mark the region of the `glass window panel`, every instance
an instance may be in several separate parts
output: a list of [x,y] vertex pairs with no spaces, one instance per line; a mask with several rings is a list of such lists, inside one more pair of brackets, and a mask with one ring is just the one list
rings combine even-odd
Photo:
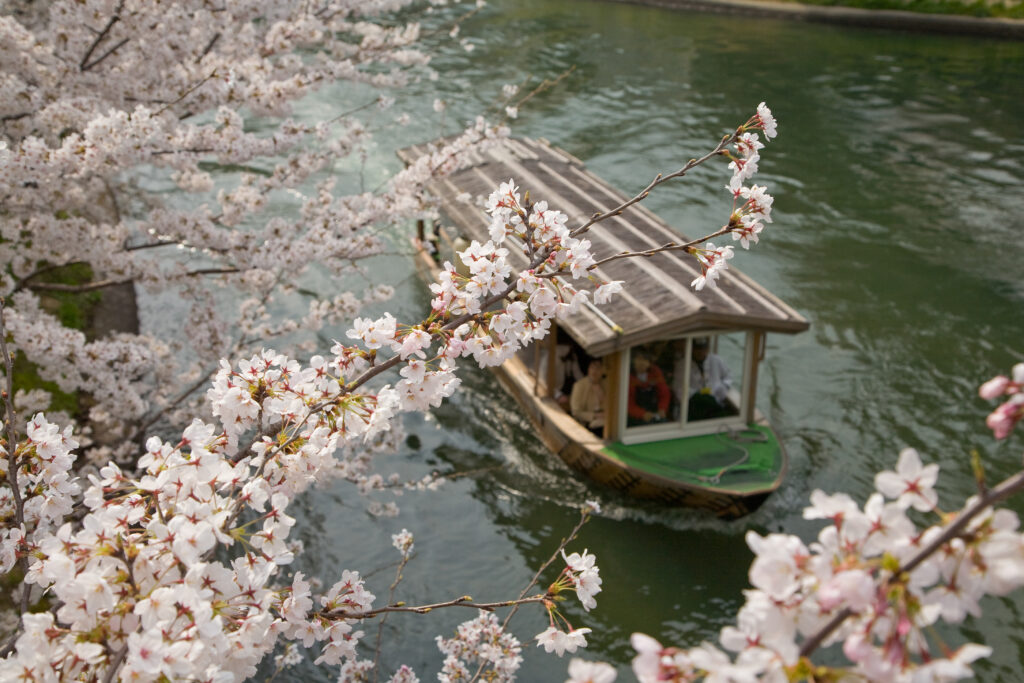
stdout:
[[634,438],[669,438],[673,428],[677,434],[693,429],[700,433],[737,421],[742,411],[748,334],[743,332],[689,336],[635,346],[629,351],[624,402],[626,430]]
[[[735,417],[739,415],[742,405],[744,373],[747,333],[727,333],[714,335],[696,336],[688,339],[686,345],[690,361],[688,371],[688,386],[686,402],[685,423],[690,424],[701,421]],[[676,367],[686,366],[680,353],[676,359]],[[680,380],[676,387],[683,387]],[[678,368],[675,375],[682,374]]]
[[672,342],[667,341],[639,345],[630,349],[628,377],[626,396],[626,427],[640,427],[667,423],[672,418],[673,397],[668,378],[672,368],[673,351],[671,346]]

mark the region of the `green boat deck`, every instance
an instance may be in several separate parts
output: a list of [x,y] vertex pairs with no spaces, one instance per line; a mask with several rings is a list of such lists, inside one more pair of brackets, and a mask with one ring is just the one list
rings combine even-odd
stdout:
[[783,451],[774,432],[767,426],[750,425],[746,430],[732,434],[725,432],[628,445],[618,442],[608,444],[601,452],[631,467],[673,481],[725,491],[751,492],[770,487],[778,479],[783,465]]

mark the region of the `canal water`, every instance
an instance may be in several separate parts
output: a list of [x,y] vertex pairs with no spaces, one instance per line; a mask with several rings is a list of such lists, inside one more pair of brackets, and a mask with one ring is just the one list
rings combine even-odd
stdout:
[[[503,85],[576,70],[563,84],[528,103],[512,126],[516,135],[542,136],[572,153],[618,189],[636,192],[658,171],[675,170],[766,101],[779,118],[779,137],[763,151],[760,179],[776,197],[774,218],[759,246],[732,261],[807,317],[812,329],[799,336],[771,335],[759,380],[759,406],[781,434],[791,459],[788,479],[756,514],[725,523],[696,512],[636,503],[583,481],[546,452],[514,405],[486,372],[467,370],[461,394],[430,416],[409,419],[406,446],[379,466],[411,478],[435,471],[456,475],[440,493],[410,493],[397,500],[403,511],[397,518],[371,518],[356,492],[341,486],[317,490],[300,502],[306,553],[298,568],[332,582],[343,567],[370,573],[373,590],[384,600],[398,554],[382,540],[406,527],[416,535],[416,553],[394,598],[416,603],[470,595],[481,601],[514,597],[575,523],[581,501],[596,498],[604,508],[571,548],[596,553],[605,587],[591,613],[567,602],[564,611],[574,625],[593,628],[585,657],[613,662],[627,675],[630,633],[640,630],[679,646],[713,640],[739,607],[751,556],[742,539],[745,531],[793,531],[810,541],[820,526],[801,519],[812,490],[847,491],[861,501],[872,491],[874,472],[894,466],[900,448],[912,446],[941,467],[940,503],[949,509],[972,492],[968,454],[979,449],[993,481],[1021,466],[1022,439],[995,445],[983,423],[990,406],[976,397],[977,385],[1024,357],[1024,191],[1024,44],[721,16],[579,0],[495,0],[464,24],[459,37],[474,48],[470,53],[440,32],[427,40],[437,46],[439,78],[398,93],[397,108],[414,114],[411,127],[381,134],[361,179],[371,186],[399,167],[393,148],[456,131],[456,124],[492,106]],[[982,681],[1015,681],[1024,655],[1023,596],[985,601],[985,618],[940,631],[954,647],[965,638],[989,644],[996,653],[978,667]],[[730,210],[725,167],[708,168],[649,197],[649,207],[690,236],[717,228]],[[385,626],[385,670],[405,662],[433,681],[443,659],[431,640],[474,613],[451,608],[424,617],[393,614]],[[524,609],[512,624],[528,651],[521,681],[563,682],[567,663],[527,642],[548,625],[540,609]],[[396,273],[399,320],[415,320],[430,301],[407,256],[384,258],[372,272]],[[312,97],[300,115],[321,118],[360,103],[360,91],[333,90]],[[293,674],[327,680],[332,675],[305,665]],[[443,117],[431,108],[435,97],[449,103]],[[342,169],[343,182],[357,183],[355,169]]]

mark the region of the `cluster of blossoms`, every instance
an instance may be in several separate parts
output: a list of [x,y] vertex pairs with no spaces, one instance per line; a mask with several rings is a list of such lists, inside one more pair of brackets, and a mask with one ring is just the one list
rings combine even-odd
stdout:
[[[5,485],[0,487],[0,519],[14,521],[0,529],[0,573],[7,573],[14,567],[20,547],[38,543],[51,536],[71,513],[76,498],[82,492],[72,472],[75,456],[73,452],[78,446],[71,433],[70,426],[61,431],[58,426],[47,422],[43,414],[37,414],[26,426],[26,439],[11,451],[9,444],[0,450],[0,471]],[[20,510],[15,501],[21,502]]]
[[[5,486],[0,487],[0,511],[6,521],[21,516],[21,524],[5,524],[0,549],[5,574],[19,562],[27,569],[25,582],[51,594],[59,606],[55,611],[26,616],[12,653],[0,662],[0,679],[71,676],[86,672],[116,672],[122,680],[154,680],[160,677],[239,680],[255,674],[257,664],[282,638],[322,649],[316,663],[342,665],[343,677],[373,666],[357,657],[356,648],[364,632],[353,628],[374,604],[358,573],[344,570],[339,581],[316,600],[301,572],[284,585],[278,583],[280,568],[293,562],[296,545],[288,541],[295,520],[285,512],[290,502],[310,485],[331,476],[355,477],[365,464],[345,456],[388,429],[389,419],[381,418],[372,397],[341,393],[340,381],[323,358],[313,358],[307,368],[270,351],[231,367],[224,364],[206,395],[220,425],[194,420],[174,445],[152,436],[133,476],[110,463],[91,476],[81,502],[82,520],[67,522],[80,486],[69,478],[77,442],[39,415],[26,426],[27,438],[4,455]],[[405,558],[413,551],[412,535],[405,531],[393,538]],[[241,436],[254,435],[249,446],[238,446]],[[410,681],[407,668],[392,680]]]
[[[175,446],[151,437],[140,461],[140,476],[127,476],[112,462],[90,477],[82,503],[84,515],[79,523],[66,522],[54,532],[4,539],[3,553],[27,564],[25,582],[51,594],[58,607],[52,611],[26,616],[13,652],[0,662],[0,678],[40,680],[115,670],[122,680],[155,680],[159,678],[243,678],[254,674],[256,665],[275,645],[279,636],[302,641],[307,646],[324,641],[322,660],[337,663],[343,657],[354,658],[358,636],[344,615],[368,610],[373,600],[356,574],[346,572],[322,599],[323,611],[313,615],[309,583],[297,572],[290,586],[274,586],[273,579],[294,557],[287,538],[295,520],[285,512],[290,500],[282,483],[265,479],[258,458],[247,457],[233,462],[225,433],[197,420],[185,430]],[[28,429],[53,434],[54,428],[37,417]],[[68,461],[68,440],[50,439]],[[39,447],[32,437],[17,446],[16,453]],[[30,510],[34,501],[47,495],[29,491],[24,508]],[[235,559],[216,559],[226,551]]]
[[460,624],[454,636],[448,639],[438,636],[436,640],[439,649],[445,657],[443,667],[437,678],[444,683],[471,680],[478,669],[486,680],[498,682],[513,681],[522,661],[520,642],[506,631],[493,612],[481,611],[478,617]]
[[[549,627],[535,637],[538,645],[543,647],[548,652],[555,652],[559,657],[566,652],[575,652],[578,647],[586,647],[587,642],[584,636],[592,630],[587,628],[573,628],[566,618],[557,610],[556,600],[564,599],[557,596],[565,590],[574,591],[586,611],[596,607],[595,595],[601,591],[601,580],[594,556],[586,551],[566,556],[563,549],[562,556],[566,565],[557,579],[548,589],[549,599],[544,602],[549,614]],[[555,621],[561,621],[568,629],[563,630]]]
[[[321,327],[353,318],[364,303],[380,300],[380,290],[361,298],[296,291],[311,270],[338,278],[361,274],[359,261],[387,249],[379,228],[408,218],[421,209],[424,183],[457,167],[469,152],[505,132],[480,120],[373,192],[351,192],[333,171],[345,158],[361,159],[373,142],[367,126],[343,111],[375,110],[377,128],[404,125],[409,118],[387,113],[395,99],[386,96],[340,107],[339,115],[308,123],[288,117],[294,102],[331,83],[354,82],[385,90],[429,74],[428,56],[417,48],[419,24],[394,20],[413,0],[325,1],[313,11],[305,0],[245,0],[217,8],[202,0],[180,0],[170,5],[132,0],[58,0],[49,3],[13,2],[0,20],[0,233],[0,294],[7,299],[7,329],[17,350],[63,392],[89,392],[89,414],[66,416],[102,426],[110,444],[95,444],[94,462],[132,454],[117,437],[142,437],[143,427],[161,420],[181,427],[204,407],[195,392],[221,358],[249,355],[275,337],[283,344],[308,345]],[[186,326],[140,334],[127,319],[122,332],[97,339],[63,325],[53,313],[53,294],[136,287],[157,295],[172,292],[189,305]],[[271,198],[280,203],[285,196],[298,199],[296,216],[270,215]],[[134,180],[141,165],[149,183],[178,189],[173,193],[143,191]],[[280,118],[254,127],[240,112]],[[281,321],[281,297],[300,314]],[[226,296],[239,303],[229,311],[223,305]],[[34,407],[48,407],[40,394]]]
[[979,388],[979,395],[985,399],[992,400],[1004,396],[1009,396],[1007,400],[995,409],[986,419],[986,423],[993,432],[996,439],[1003,439],[1007,437],[1014,427],[1024,416],[1024,363],[1018,363],[1012,369],[1012,378],[1000,375],[988,381]]
[[[330,358],[314,356],[305,367],[281,354],[266,350],[233,367],[223,360],[205,397],[219,425],[193,420],[175,445],[152,436],[133,476],[111,462],[90,478],[81,522],[51,529],[68,516],[75,487],[68,479],[75,442],[39,417],[29,426],[30,441],[16,448],[12,466],[25,476],[6,498],[18,524],[6,530],[0,554],[8,567],[19,562],[27,569],[26,582],[54,595],[61,602],[57,611],[23,621],[24,630],[2,667],[13,676],[38,671],[106,671],[123,679],[247,677],[280,638],[323,647],[316,662],[342,666],[342,677],[356,677],[374,665],[358,658],[356,647],[363,634],[353,626],[371,612],[373,599],[356,573],[348,571],[320,600],[322,608],[315,612],[311,584],[298,572],[288,586],[275,583],[280,567],[293,561],[295,549],[287,540],[295,520],[284,512],[292,500],[311,485],[337,475],[371,487],[366,453],[386,439],[399,412],[433,408],[457,389],[456,360],[470,355],[482,366],[499,363],[514,351],[547,333],[553,317],[576,311],[589,296],[564,280],[587,278],[594,263],[589,242],[570,234],[565,215],[540,203],[524,207],[512,182],[504,184],[489,198],[493,241],[473,244],[459,254],[469,274],[461,275],[448,263],[434,291],[431,314],[424,322],[404,326],[388,313],[377,319],[356,318],[346,335],[362,347],[334,344]],[[587,628],[573,629],[554,607],[560,592],[573,589],[588,611],[602,583],[592,554],[563,554],[567,567],[543,598],[552,626],[537,637],[538,644],[559,654],[586,645]],[[491,636],[473,657],[510,677],[518,665],[518,643],[483,619],[462,638]],[[375,377],[399,364],[401,381],[368,390]],[[530,265],[514,273],[505,243],[521,248]],[[600,283],[593,297],[602,302],[621,289],[620,282]],[[447,652],[452,677],[465,666],[466,650]],[[412,549],[412,536],[404,532],[393,539],[406,561]],[[52,486],[34,486],[32,462]],[[554,625],[556,615],[569,627],[565,632]]]
[[[735,153],[723,148],[721,152],[730,159],[729,168],[734,172],[727,187],[734,199],[734,207],[727,224],[721,229],[720,234],[731,234],[734,241],[739,241],[743,249],[749,249],[750,243],[757,243],[765,222],[772,223],[771,214],[773,199],[766,191],[766,186],[744,185],[758,171],[759,151],[765,147],[754,130],[760,130],[768,141],[777,135],[777,121],[763,101],[757,106],[756,114],[740,127],[732,138]],[[696,290],[716,286],[716,280],[734,254],[731,246],[717,247],[709,241],[705,247],[691,247],[687,250],[695,256],[701,268],[701,274],[690,283]]]
[[[336,358],[313,357],[306,366],[269,351],[219,371],[206,395],[219,424],[192,421],[175,444],[151,437],[133,475],[111,462],[92,475],[79,504],[79,485],[70,478],[77,442],[39,415],[26,426],[27,438],[3,454],[4,484],[0,489],[4,526],[0,549],[4,573],[20,565],[33,595],[50,594],[58,606],[52,611],[24,616],[22,630],[10,654],[0,661],[0,678],[118,674],[121,680],[197,679],[240,680],[255,674],[257,664],[283,639],[293,648],[278,660],[281,665],[297,661],[296,646],[321,648],[315,663],[341,666],[342,680],[356,680],[375,666],[356,651],[363,634],[357,623],[373,614],[374,599],[357,572],[345,570],[331,588],[318,597],[300,571],[281,584],[280,569],[292,563],[298,547],[288,539],[296,520],[286,512],[290,502],[311,485],[337,475],[358,481],[365,469],[365,446],[387,434],[398,410],[414,409],[386,386],[374,395],[345,390],[346,378],[374,372],[357,350],[338,345]],[[518,668],[519,643],[485,616],[475,626],[460,630],[463,645],[443,645],[452,672],[473,659],[509,676]],[[589,610],[601,582],[591,554],[573,554],[557,584],[558,590],[572,587]],[[407,561],[413,549],[413,536],[405,529],[392,540]],[[397,682],[417,680],[405,666],[391,678]],[[67,521],[76,506],[82,512],[80,522]],[[568,637],[582,639],[583,628]]]

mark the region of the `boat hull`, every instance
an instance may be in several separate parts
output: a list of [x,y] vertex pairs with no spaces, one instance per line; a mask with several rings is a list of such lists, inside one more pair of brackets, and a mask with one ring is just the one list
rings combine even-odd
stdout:
[[756,510],[781,483],[786,467],[785,454],[781,453],[781,463],[777,474],[771,482],[755,490],[736,491],[675,481],[627,464],[608,452],[607,444],[581,425],[564,411],[552,398],[534,396],[534,378],[519,358],[513,358],[492,369],[505,389],[514,397],[532,423],[545,446],[573,469],[584,474],[596,482],[636,498],[655,501],[666,505],[692,507],[706,510],[723,519],[739,518]]

